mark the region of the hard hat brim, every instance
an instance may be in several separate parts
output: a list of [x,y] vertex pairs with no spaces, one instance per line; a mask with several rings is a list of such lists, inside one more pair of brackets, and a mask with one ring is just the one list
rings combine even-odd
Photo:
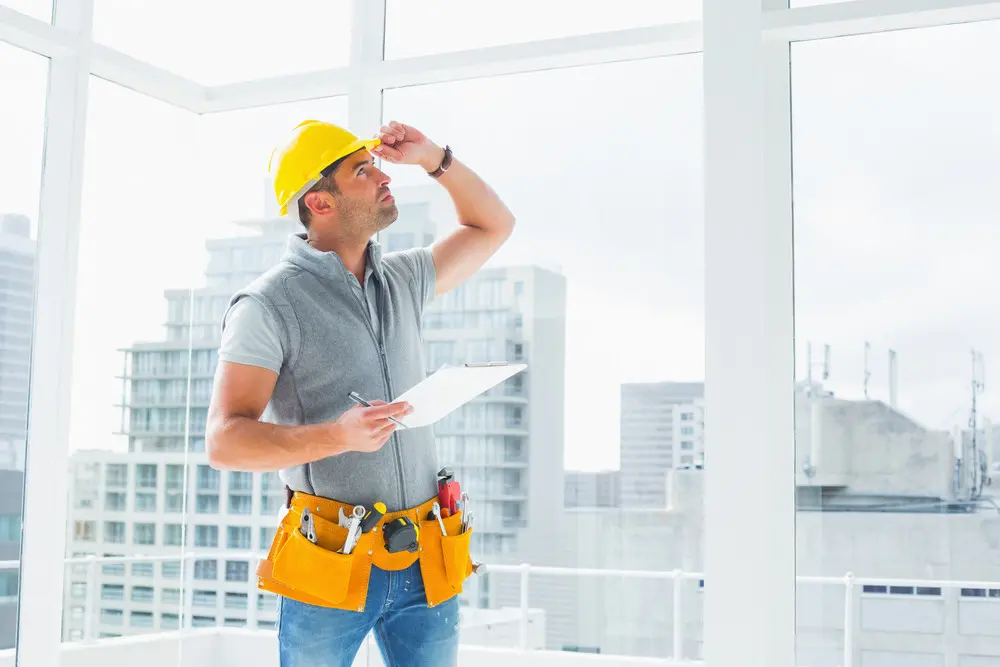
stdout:
[[321,166],[317,168],[314,172],[310,174],[307,180],[307,185],[302,192],[297,193],[290,198],[289,202],[279,207],[279,213],[282,217],[288,214],[288,205],[293,202],[297,201],[299,197],[313,185],[321,176],[323,171],[336,162],[352,154],[361,150],[371,150],[382,143],[378,138],[372,138],[370,139],[359,139],[344,146],[339,149],[324,154]]

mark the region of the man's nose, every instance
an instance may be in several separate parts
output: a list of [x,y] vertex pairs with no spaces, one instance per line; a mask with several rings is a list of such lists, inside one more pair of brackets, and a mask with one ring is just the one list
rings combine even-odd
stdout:
[[391,182],[391,178],[384,172],[378,169],[378,182],[380,187],[388,186]]

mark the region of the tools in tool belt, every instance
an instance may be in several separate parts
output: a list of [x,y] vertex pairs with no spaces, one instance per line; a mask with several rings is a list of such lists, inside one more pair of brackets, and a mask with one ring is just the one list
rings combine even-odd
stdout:
[[364,516],[361,522],[360,531],[362,534],[371,531],[386,513],[387,509],[385,504],[381,502],[377,502],[373,504],[373,509],[368,511]]
[[407,517],[400,517],[384,525],[383,532],[386,550],[390,553],[396,553],[404,551],[413,552],[418,552],[419,526]]
[[459,483],[454,479],[454,475],[450,468],[444,467],[438,473],[438,483],[440,508],[448,510],[449,515],[454,515],[458,510],[458,501],[461,495],[461,489]]
[[351,517],[348,523],[348,534],[341,552],[349,555],[356,544],[361,532],[361,522],[365,514],[365,507],[358,505],[353,508]]
[[302,510],[300,522],[300,531],[305,538],[315,545],[317,542],[317,537],[315,527],[315,522],[312,514],[307,507]]
[[432,515],[438,522],[441,530],[442,536],[447,536],[447,532],[444,524],[442,518],[441,507],[438,502],[434,502],[432,509]]
[[469,504],[469,495],[464,492],[461,495],[462,523],[462,533],[466,532],[471,528],[473,520],[473,516],[470,511]]
[[[486,566],[471,559],[473,528],[463,531],[464,516],[457,513],[445,518],[437,495],[416,506],[382,514],[384,506],[373,502],[365,503],[359,518],[354,505],[296,491],[288,511],[282,518],[267,554],[256,567],[259,589],[308,604],[350,611],[365,611],[372,601],[367,599],[371,572],[376,567],[388,571],[400,571],[419,563],[427,606],[435,607],[462,593],[464,583],[470,574],[484,575]],[[447,537],[439,532],[440,524],[433,516],[433,505],[437,501]],[[472,504],[458,493],[458,512],[468,511]],[[346,526],[336,527],[341,517]],[[347,541],[349,532],[356,536]]]

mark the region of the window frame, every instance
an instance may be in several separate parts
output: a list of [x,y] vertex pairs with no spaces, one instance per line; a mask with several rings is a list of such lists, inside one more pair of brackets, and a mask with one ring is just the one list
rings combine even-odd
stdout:
[[[702,52],[705,95],[705,212],[706,412],[712,413],[712,466],[706,480],[706,575],[714,584],[705,591],[705,658],[709,664],[792,667],[794,658],[795,509],[794,476],[791,162],[789,44],[793,42],[1000,18],[1000,3],[995,0],[862,0],[790,9],[780,0],[704,0],[703,21],[562,38],[391,61],[383,61],[386,0],[353,0],[351,56],[348,67],[222,86],[203,86],[92,42],[94,0],[55,0],[51,24],[0,6],[0,40],[50,58],[38,239],[37,302],[59,306],[36,309],[30,370],[31,404],[28,427],[17,651],[19,664],[58,664],[63,609],[49,601],[63,598],[67,531],[42,530],[37,527],[66,524],[67,505],[68,475],[47,476],[47,470],[68,470],[70,380],[73,363],[73,330],[59,323],[74,322],[89,76],[95,75],[199,115],[346,94],[351,128],[373,128],[381,124],[383,89],[549,69]],[[731,498],[740,497],[742,512],[732,512]],[[771,600],[764,614],[755,602]]]

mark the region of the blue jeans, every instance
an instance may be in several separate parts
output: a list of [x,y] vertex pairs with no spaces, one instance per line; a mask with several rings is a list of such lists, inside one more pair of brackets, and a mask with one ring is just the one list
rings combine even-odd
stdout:
[[315,606],[280,597],[277,624],[281,667],[350,667],[362,643],[370,631],[374,631],[375,638],[387,667],[449,667],[457,665],[459,606],[457,596],[433,608],[427,607],[419,562],[404,570],[391,572],[372,567],[365,612],[357,612]]

